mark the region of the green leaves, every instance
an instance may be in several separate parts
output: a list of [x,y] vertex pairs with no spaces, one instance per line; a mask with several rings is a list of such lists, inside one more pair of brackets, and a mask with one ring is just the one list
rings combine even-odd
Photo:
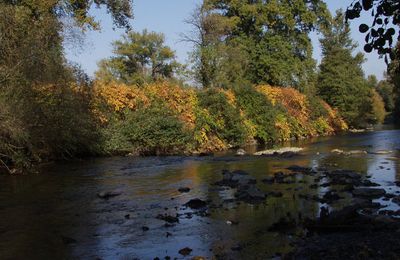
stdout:
[[[315,62],[312,57],[312,44],[308,35],[312,30],[321,29],[329,24],[330,14],[325,3],[319,0],[313,1],[294,0],[274,1],[240,1],[206,0],[203,6],[207,11],[206,13],[210,18],[218,14],[219,20],[232,21],[230,29],[223,31],[214,29],[220,26],[206,27],[203,31],[204,37],[218,35],[218,41],[206,44],[206,48],[219,45],[231,46],[240,42],[241,49],[245,52],[242,63],[246,64],[242,73],[247,80],[254,84],[265,83],[282,86],[292,86],[304,90],[310,85],[314,78]],[[199,68],[209,66],[204,61]],[[215,60],[220,60],[217,53]]]
[[145,30],[141,33],[132,31],[123,36],[122,40],[113,42],[115,56],[108,59],[104,60],[99,63],[99,69],[96,73],[97,78],[107,82],[111,80],[117,81],[129,84],[143,85],[144,83],[154,81],[159,79],[172,78],[175,71],[180,65],[175,61],[175,52],[170,48],[164,44],[165,39],[163,34],[161,34]]
[[[337,109],[351,127],[359,127],[367,124],[367,119],[363,114],[371,112],[371,107],[366,106],[366,100],[369,100],[370,91],[366,83],[361,66],[363,61],[362,54],[352,55],[355,45],[350,36],[350,31],[348,26],[344,20],[343,13],[338,12],[334,20],[331,31],[325,33],[321,41],[323,53],[323,58],[320,65],[320,71],[318,76],[317,91],[320,96],[330,105]],[[367,44],[364,48],[367,52],[372,51],[372,46]]]

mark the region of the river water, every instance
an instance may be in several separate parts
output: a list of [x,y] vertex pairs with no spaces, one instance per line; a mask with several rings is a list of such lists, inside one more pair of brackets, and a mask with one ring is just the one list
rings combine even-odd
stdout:
[[[286,144],[306,148],[301,155],[289,158],[247,156],[235,157],[233,151],[204,157],[148,157],[144,158],[124,157],[102,158],[49,165],[43,168],[40,173],[23,176],[0,176],[0,259],[151,259],[168,257],[182,259],[190,259],[194,256],[227,259],[264,259],[276,257],[290,250],[298,233],[277,232],[269,228],[283,217],[297,221],[301,218],[318,216],[322,204],[316,201],[301,199],[301,194],[315,195],[322,194],[332,187],[309,188],[313,181],[309,176],[296,177],[295,184],[264,184],[260,180],[278,171],[283,171],[290,165],[354,170],[371,177],[371,181],[381,184],[389,193],[398,194],[400,190],[393,182],[400,179],[400,130],[384,130],[319,138]],[[258,180],[257,186],[264,192],[279,191],[283,193],[282,197],[269,197],[262,203],[254,205],[232,200],[235,190],[212,185],[222,178],[222,169],[246,171]],[[209,202],[207,216],[191,215],[192,210],[181,205],[194,198],[199,198]],[[160,214],[179,215],[179,223],[165,227],[165,221],[155,218]],[[331,153],[331,149],[354,150],[366,150],[369,154],[351,155],[340,155]],[[121,195],[108,199],[99,198],[97,194],[102,191],[121,191]],[[349,197],[345,197],[328,206],[332,209],[344,207]],[[185,258],[177,252],[184,247],[192,248],[191,254]],[[398,206],[390,201],[378,200],[389,209],[397,210]],[[179,193],[178,187],[188,187],[192,190],[187,193]],[[391,150],[386,154],[373,154],[380,150]],[[253,153],[258,148],[248,147],[247,152]]]

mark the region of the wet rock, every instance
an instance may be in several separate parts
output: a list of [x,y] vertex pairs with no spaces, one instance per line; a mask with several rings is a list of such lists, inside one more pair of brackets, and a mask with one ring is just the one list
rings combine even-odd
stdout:
[[387,193],[386,192],[384,189],[372,188],[355,188],[352,192],[353,196],[357,197],[374,198],[378,198],[383,196]]
[[253,154],[259,156],[265,155],[267,156],[280,155],[295,155],[299,153],[304,150],[303,148],[293,147],[286,147],[284,148],[279,149],[275,149],[260,151]]
[[286,173],[280,172],[276,172],[275,174],[274,172],[274,176],[275,180],[284,179],[286,177],[285,174]]
[[355,150],[345,151],[338,149],[335,149],[331,150],[331,154],[332,153],[343,155],[354,155],[367,154],[367,151],[361,150]]
[[263,183],[273,183],[275,180],[274,176],[268,176],[263,179],[262,180]]
[[254,185],[249,185],[247,186],[240,186],[235,194],[235,196],[237,199],[245,201],[251,203],[255,203],[263,201],[266,197],[267,196]]
[[238,149],[236,152],[236,156],[242,156],[246,155],[246,151],[243,149]]
[[348,170],[333,170],[335,171],[327,172],[326,171],[326,175],[332,178],[339,178],[339,177],[351,179],[361,179],[361,175],[358,173],[354,171]]
[[350,192],[354,190],[354,186],[352,185],[344,185],[342,189],[341,190],[341,191],[346,192]]
[[145,226],[143,226],[142,229],[144,231],[148,231],[149,229],[149,227]]
[[397,196],[393,198],[392,201],[394,203],[395,203],[400,206],[400,196]]
[[394,216],[396,216],[394,217],[400,216],[400,210],[395,211],[393,210],[383,210],[379,211],[380,216],[381,215]]
[[371,187],[375,187],[380,186],[379,184],[372,182],[369,180],[363,180],[362,182],[361,180],[360,186]]
[[292,166],[287,167],[287,169],[294,172],[298,172],[303,174],[307,174],[309,175],[317,173],[311,168],[309,167],[304,167],[296,165],[292,165]]
[[243,175],[237,174],[233,176],[231,180],[233,182],[240,186],[250,184],[255,184],[257,182],[255,178],[249,175]]
[[232,172],[231,172],[227,170],[223,170],[222,175],[223,173],[223,179],[215,183],[215,185],[223,186],[227,186],[233,188],[235,188],[239,186],[251,184],[255,184],[257,182],[255,178],[251,176],[246,172],[241,170],[236,170]]
[[97,196],[102,199],[107,199],[118,196],[122,194],[122,192],[118,190],[114,190],[116,191],[103,191],[98,193]]
[[188,247],[184,247],[186,248],[183,248],[179,250],[179,254],[183,255],[184,256],[190,255],[190,254],[192,251],[192,249]]
[[378,209],[376,208],[365,208],[361,210],[361,213],[364,214],[372,215],[377,213],[378,211]]
[[190,192],[190,188],[188,187],[181,187],[177,190],[181,193],[186,193]]
[[329,203],[330,203],[337,200],[344,198],[340,196],[335,192],[331,191],[329,191],[324,194],[323,199],[324,200]]
[[207,206],[207,203],[204,201],[200,199],[196,198],[197,199],[192,199],[186,203],[184,205],[192,209],[199,209],[203,208]]
[[179,223],[179,219],[178,216],[173,216],[165,214],[164,215],[160,214],[155,218],[166,221],[168,223]]

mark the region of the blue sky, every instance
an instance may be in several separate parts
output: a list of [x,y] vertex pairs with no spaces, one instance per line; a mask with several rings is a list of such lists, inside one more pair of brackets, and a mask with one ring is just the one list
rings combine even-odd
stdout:
[[[183,62],[187,61],[187,53],[191,50],[192,46],[188,43],[180,42],[180,34],[186,32],[190,31],[190,27],[183,22],[191,13],[197,4],[201,3],[202,0],[134,0],[134,18],[131,22],[134,30],[139,31],[146,29],[153,31],[164,33],[166,37],[167,44],[175,50],[179,61]],[[102,28],[101,31],[91,31],[86,34],[84,43],[79,46],[73,46],[67,45],[66,50],[67,58],[72,61],[79,63],[88,74],[92,76],[97,67],[97,62],[112,55],[112,48],[111,43],[119,38],[125,32],[122,30],[114,30],[111,19],[104,10],[94,9],[92,12],[101,23]],[[366,61],[363,67],[366,75],[374,74],[381,80],[386,67],[383,59],[379,59],[378,55],[373,54],[365,54]],[[360,23],[365,22],[369,23],[370,17],[366,13],[360,19],[352,22],[352,37],[360,45],[359,50],[361,51],[363,46],[364,36],[358,32],[358,27]],[[345,9],[352,1],[350,0],[327,0],[326,3],[333,14],[339,8]],[[314,33],[311,36],[314,47],[314,58],[319,61],[321,56],[318,38],[321,36]]]

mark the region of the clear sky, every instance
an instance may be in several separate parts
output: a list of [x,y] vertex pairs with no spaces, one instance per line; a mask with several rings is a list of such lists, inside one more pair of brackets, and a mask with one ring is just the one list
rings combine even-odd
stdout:
[[[131,22],[134,30],[139,31],[146,29],[153,31],[165,33],[166,39],[166,43],[175,50],[179,61],[184,63],[187,59],[187,53],[191,50],[192,46],[188,43],[180,42],[180,34],[189,31],[190,27],[183,22],[189,16],[197,4],[201,3],[202,0],[133,0],[134,4],[134,18]],[[102,29],[99,33],[91,31],[86,34],[85,41],[82,46],[66,46],[66,53],[69,60],[79,63],[88,74],[92,76],[97,67],[97,62],[112,55],[112,48],[111,43],[119,38],[125,32],[122,30],[114,30],[111,19],[104,10],[94,9],[92,12],[101,23]],[[375,74],[379,79],[383,79],[383,72],[387,69],[383,59],[379,59],[377,54],[373,53],[371,54],[364,54],[367,60],[363,66],[366,75]],[[360,45],[359,50],[362,51],[364,36],[358,32],[358,27],[360,23],[365,22],[369,23],[370,17],[366,13],[360,19],[352,22],[352,37]],[[326,0],[327,5],[333,14],[339,8],[345,9],[353,0]],[[314,33],[311,36],[314,47],[314,58],[319,61],[321,56],[320,48],[318,38],[321,36]]]

